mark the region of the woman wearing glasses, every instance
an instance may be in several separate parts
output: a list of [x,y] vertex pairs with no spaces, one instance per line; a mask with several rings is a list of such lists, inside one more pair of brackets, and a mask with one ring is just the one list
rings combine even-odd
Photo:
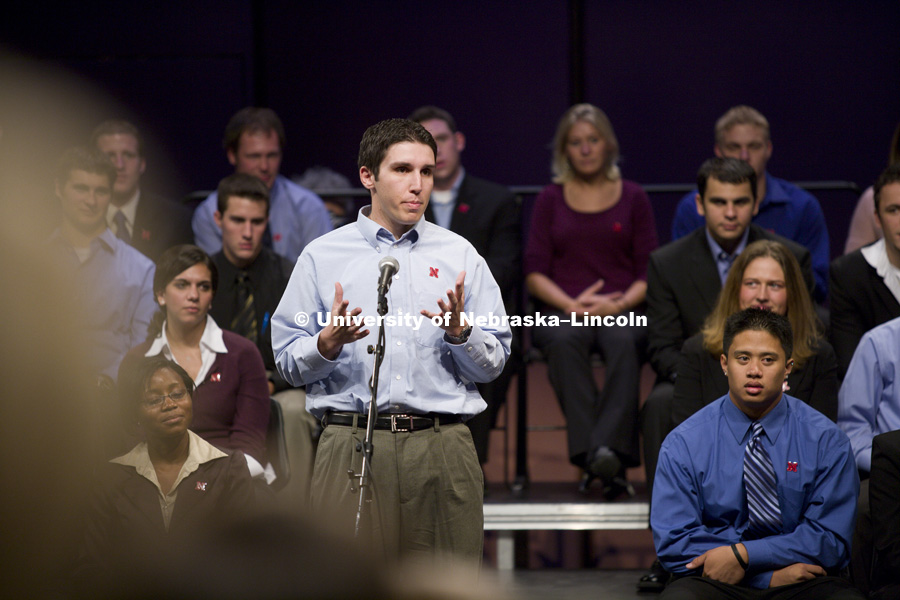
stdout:
[[191,245],[171,247],[161,255],[157,262],[153,288],[160,309],[151,321],[148,340],[128,353],[119,369],[119,383],[127,392],[134,365],[144,357],[162,355],[185,370],[197,388],[193,398],[193,431],[212,445],[228,451],[241,450],[246,458],[252,476],[261,476],[265,463],[265,439],[269,418],[270,403],[267,378],[261,355],[255,344],[237,334],[222,330],[208,314],[217,285],[217,270],[210,257],[201,248]]
[[192,398],[194,383],[189,374],[177,364],[161,356],[140,359],[134,366],[128,389],[121,394],[129,399],[126,408],[146,439],[126,454],[110,461],[99,474],[97,488],[86,524],[83,563],[87,574],[102,576],[96,569],[106,572],[115,561],[128,564],[142,556],[173,549],[199,535],[206,535],[215,527],[221,527],[246,514],[253,504],[254,492],[244,455],[239,450],[229,455],[210,444],[189,429],[194,414]]

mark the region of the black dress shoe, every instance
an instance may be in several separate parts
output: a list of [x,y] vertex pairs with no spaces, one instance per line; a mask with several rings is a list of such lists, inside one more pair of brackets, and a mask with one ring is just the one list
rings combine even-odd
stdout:
[[602,493],[605,499],[609,501],[615,500],[624,494],[630,498],[635,496],[635,490],[625,477],[624,467],[621,474],[615,477],[604,485]]
[[587,461],[586,468],[578,489],[582,493],[588,493],[594,479],[600,479],[603,484],[603,496],[608,500],[612,500],[625,493],[633,497],[635,493],[633,487],[627,482],[624,466],[614,451],[606,447],[600,447],[593,452]]
[[587,464],[587,470],[597,478],[608,481],[614,478],[623,470],[623,466],[620,460],[614,451],[609,448],[604,446],[596,449],[592,454]]
[[654,592],[659,593],[664,589],[668,581],[670,575],[661,565],[660,560],[655,560],[649,571],[641,577],[637,585],[637,589],[642,592]]

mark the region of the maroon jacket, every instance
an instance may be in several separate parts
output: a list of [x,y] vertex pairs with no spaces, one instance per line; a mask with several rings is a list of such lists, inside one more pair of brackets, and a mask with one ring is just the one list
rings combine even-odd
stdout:
[[[269,419],[270,405],[266,372],[258,349],[253,343],[239,335],[223,330],[223,339],[228,352],[218,355],[205,379],[197,388],[193,396],[193,423],[191,429],[211,444],[224,450],[240,450],[254,458],[265,466],[266,433]],[[119,368],[119,382],[123,381],[123,374],[136,366],[152,344],[151,338],[129,351]]]

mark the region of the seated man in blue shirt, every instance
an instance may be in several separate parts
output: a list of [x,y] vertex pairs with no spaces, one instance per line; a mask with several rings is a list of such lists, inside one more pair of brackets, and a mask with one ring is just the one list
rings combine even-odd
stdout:
[[[321,199],[313,192],[292,182],[279,174],[285,140],[284,126],[276,113],[269,108],[247,107],[237,112],[227,124],[223,143],[227,157],[236,172],[249,174],[261,179],[270,190],[269,224],[264,237],[264,244],[293,263],[308,243],[332,229],[331,218]],[[215,221],[214,215],[218,207],[215,191],[203,201],[194,212],[192,223],[196,244],[212,256],[222,249],[222,234]]]
[[731,316],[726,323],[721,364],[729,383],[729,394],[700,410],[674,430],[663,443],[655,482],[651,521],[659,561],[676,576],[663,593],[663,598],[864,598],[846,580],[832,576],[848,565],[859,481],[848,438],[826,416],[781,391],[792,366],[793,335],[788,319],[770,311],[749,308]]
[[370,488],[373,501],[362,508],[365,525],[357,531],[372,538],[378,552],[390,557],[403,556],[429,559],[448,554],[473,566],[480,565],[483,546],[483,478],[470,432],[462,423],[487,407],[475,384],[490,381],[501,373],[509,355],[511,335],[501,293],[485,261],[464,238],[422,218],[432,192],[437,150],[433,136],[418,123],[394,118],[370,127],[361,140],[358,163],[361,182],[371,193],[371,205],[360,210],[356,221],[312,242],[300,257],[272,321],[273,347],[279,372],[291,385],[306,385],[308,410],[326,426],[319,442],[313,474],[311,503],[318,516],[334,516],[337,526],[351,533],[361,498],[355,473],[359,473],[367,422],[373,359],[362,340],[378,323],[377,303],[380,262],[392,256],[400,266],[386,295],[389,310],[384,315],[385,351],[378,381]]
[[107,212],[117,175],[115,167],[104,154],[84,148],[72,148],[63,155],[57,167],[55,192],[61,204],[62,223],[49,240],[49,251],[61,265],[69,279],[61,282],[62,294],[73,301],[80,316],[78,323],[85,335],[84,356],[90,369],[90,375],[103,379],[105,386],[116,377],[120,362],[128,351],[145,340],[149,323],[156,309],[152,286],[155,267],[149,259],[114,235],[107,227]]
[[[716,122],[714,151],[716,156],[738,158],[747,162],[752,166],[757,176],[757,198],[761,199],[758,210],[753,220],[755,224],[805,246],[811,253],[816,284],[814,298],[817,303],[824,302],[827,292],[830,252],[828,233],[821,207],[815,197],[787,181],[772,176],[765,170],[773,150],[768,120],[760,113],[751,107],[742,105],[731,108]],[[703,217],[697,213],[695,205],[696,190],[685,195],[677,206],[672,228],[672,240],[679,239],[703,225]]]
[[873,525],[869,501],[869,473],[871,469],[873,442],[875,436],[900,429],[900,389],[896,373],[900,360],[900,318],[895,318],[872,329],[863,336],[854,353],[838,395],[838,426],[848,435],[862,481],[858,507],[858,517],[854,534],[851,570],[854,581],[859,588],[868,589],[868,580],[872,564],[872,549]]

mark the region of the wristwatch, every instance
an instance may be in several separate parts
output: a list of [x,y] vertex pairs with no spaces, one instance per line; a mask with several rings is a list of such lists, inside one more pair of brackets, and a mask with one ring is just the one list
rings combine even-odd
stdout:
[[459,336],[454,336],[447,333],[446,335],[449,341],[455,344],[460,344],[465,343],[468,339],[472,331],[472,326],[470,325],[463,330]]

